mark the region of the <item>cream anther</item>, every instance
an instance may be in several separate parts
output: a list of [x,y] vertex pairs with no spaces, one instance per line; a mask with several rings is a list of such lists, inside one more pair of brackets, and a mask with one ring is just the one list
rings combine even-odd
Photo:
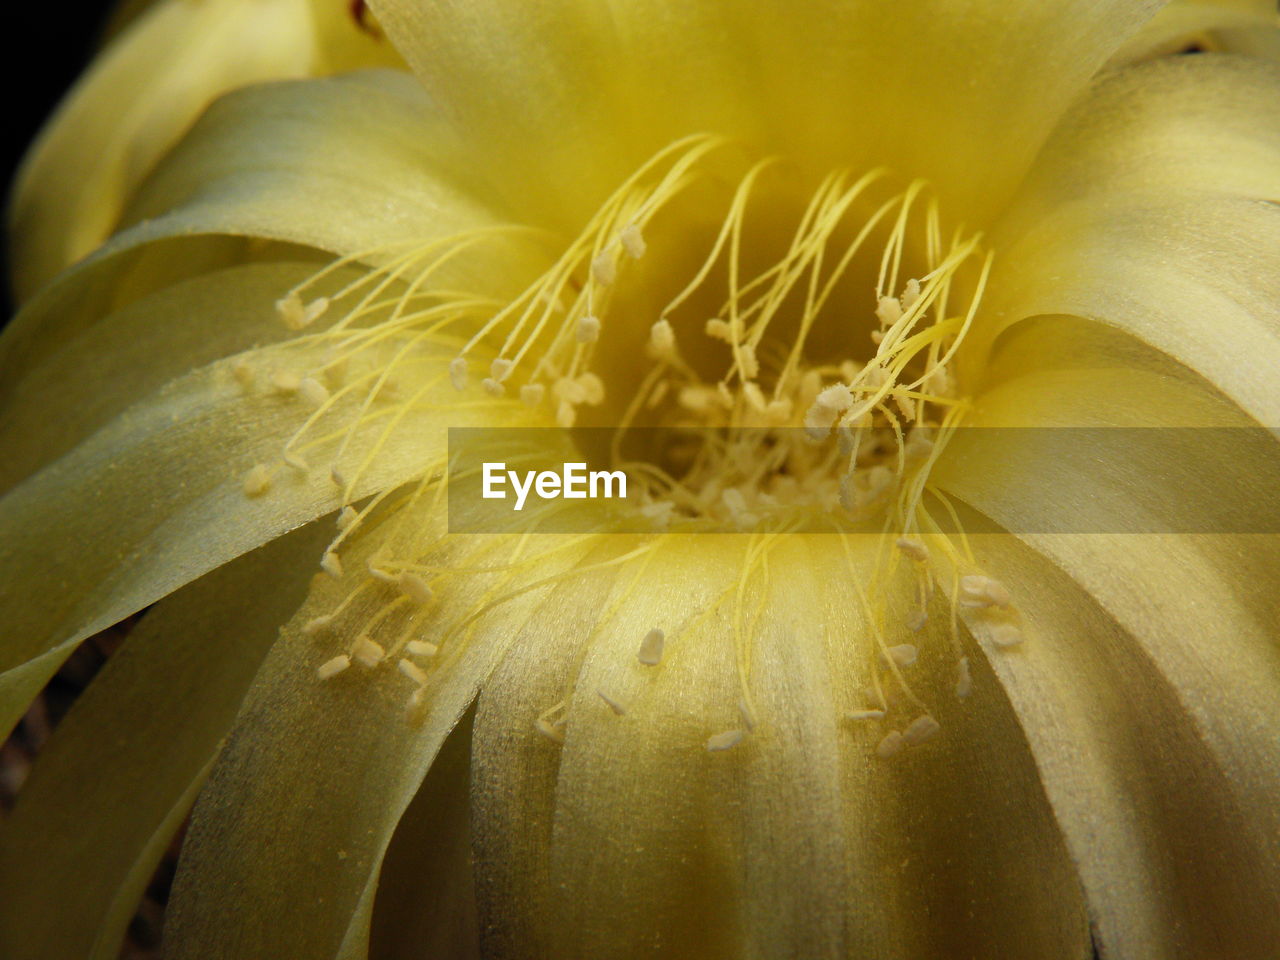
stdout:
[[848,719],[854,721],[876,720],[881,719],[885,716],[885,711],[880,709],[865,709],[850,712],[846,714]]
[[272,483],[272,477],[266,466],[262,464],[256,464],[246,474],[243,481],[243,492],[247,497],[256,498],[264,495],[270,490]]
[[325,553],[320,565],[322,570],[327,574],[335,579],[341,579],[343,575],[343,568],[339,555],[331,551]]
[[499,397],[505,394],[505,387],[500,381],[491,377],[487,377],[482,380],[481,385],[487,395],[495,397]]
[[910,278],[907,282],[901,297],[901,306],[903,311],[909,311],[919,299],[921,295],[921,286],[919,280]]
[[619,238],[624,249],[630,257],[637,260],[643,257],[647,249],[640,225],[632,223],[623,228]]
[[464,357],[456,357],[449,363],[449,375],[451,383],[455,390],[461,391],[466,388],[468,379],[468,363]]
[[899,537],[896,542],[896,545],[901,552],[915,562],[920,563],[925,563],[928,559],[928,554],[927,549],[924,544],[917,540],[905,537]]
[[406,645],[406,649],[411,655],[430,658],[436,656],[438,652],[437,645],[426,641],[416,640],[410,640]]
[[664,358],[672,356],[675,352],[676,343],[673,329],[669,321],[665,319],[660,319],[653,324],[650,329],[649,345],[655,357]]
[[321,680],[326,680],[341,673],[349,668],[351,662],[349,656],[343,654],[334,657],[319,666],[316,671],[317,678]]
[[881,740],[876,748],[876,754],[883,759],[888,759],[899,753],[905,744],[903,735],[898,730],[890,730]]
[[913,745],[921,743],[935,735],[940,729],[940,724],[928,714],[924,714],[914,719],[902,732],[902,740],[909,745]]
[[509,359],[503,358],[495,358],[490,365],[490,376],[494,379],[500,382],[504,381],[510,372],[513,366],[513,362]]
[[428,675],[420,666],[407,659],[401,658],[397,664],[397,668],[403,675],[407,677],[419,686],[424,686],[428,681]]
[[594,373],[588,372],[579,375],[576,381],[581,391],[581,402],[591,406],[597,406],[603,402],[605,397],[605,391],[604,384],[600,377]]
[[987,636],[994,645],[1004,648],[1015,646],[1022,643],[1025,639],[1021,630],[1015,625],[1011,623],[997,623],[991,625],[987,631]]
[[338,516],[336,522],[337,526],[340,531],[345,531],[351,528],[358,520],[358,513],[354,508],[348,505],[343,507]]
[[284,371],[277,371],[273,376],[271,382],[273,390],[277,393],[283,395],[292,395],[297,393],[301,386],[301,378],[292,372]]
[[304,377],[299,384],[299,392],[303,399],[315,407],[323,406],[330,399],[330,391],[321,382],[313,377]]
[[364,666],[371,668],[377,666],[385,657],[385,649],[378,643],[366,636],[362,636],[356,641],[351,654],[353,658]]
[[659,664],[663,655],[665,635],[662,629],[654,628],[647,633],[641,643],[636,657],[640,663],[649,666],[655,666]]
[[303,625],[302,629],[303,635],[313,635],[326,629],[332,625],[334,618],[332,615],[321,615],[311,619]]
[[879,297],[875,313],[882,326],[890,327],[902,317],[902,305],[896,297]]
[[899,644],[888,648],[885,652],[890,660],[899,667],[910,667],[918,660],[918,648],[912,644]]
[[300,473],[306,474],[310,468],[306,460],[300,455],[295,452],[289,451],[285,451],[282,456],[284,463]]
[[744,731],[735,729],[713,735],[706,742],[706,750],[710,752],[720,752],[729,750],[740,744],[746,735]]
[[422,577],[410,571],[401,571],[396,580],[397,585],[403,594],[416,603],[425,604],[432,599],[433,593],[430,587]]
[[545,395],[545,388],[543,384],[539,383],[530,383],[523,385],[520,389],[520,397],[522,402],[527,406],[532,408],[540,405]]
[[592,260],[591,267],[592,278],[601,286],[609,286],[616,280],[616,262],[611,251],[603,250]]
[[601,323],[598,317],[591,315],[585,315],[578,320],[575,332],[576,341],[583,344],[595,343],[598,339],[601,329]]
[[1012,601],[1008,591],[999,581],[980,575],[968,575],[960,579],[960,597],[961,605],[967,607],[1008,607]]
[[725,321],[718,318],[713,318],[707,320],[704,326],[704,331],[707,336],[728,343],[732,343],[732,335],[730,325]]

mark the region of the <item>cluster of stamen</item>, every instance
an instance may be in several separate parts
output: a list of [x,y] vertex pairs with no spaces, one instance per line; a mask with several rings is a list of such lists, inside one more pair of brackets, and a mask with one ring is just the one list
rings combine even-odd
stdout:
[[[878,518],[895,553],[859,591],[875,634],[878,653],[866,704],[850,705],[850,720],[879,722],[898,711],[915,710],[908,723],[883,735],[876,750],[884,758],[933,737],[940,726],[906,681],[920,651],[906,640],[927,623],[941,569],[976,571],[966,547],[943,534],[924,506],[930,468],[967,408],[952,362],[974,320],[992,261],[977,235],[945,227],[927,183],[899,181],[888,171],[835,171],[820,181],[792,224],[789,242],[770,263],[748,269],[744,249],[759,231],[750,218],[782,162],[772,157],[742,165],[725,187],[723,153],[734,148],[718,137],[696,136],[669,145],[630,176],[569,243],[551,244],[542,271],[512,297],[460,290],[442,281],[452,264],[514,245],[545,250],[547,238],[522,227],[492,227],[422,243],[392,245],[342,258],[284,295],[276,306],[305,362],[262,370],[241,360],[231,371],[245,391],[265,392],[305,406],[305,421],[281,449],[279,465],[255,464],[242,479],[247,497],[265,496],[281,468],[307,474],[319,458],[340,494],[339,532],[321,560],[323,572],[342,579],[342,547],[375,513],[395,515],[388,491],[356,507],[358,482],[407,416],[442,382],[469,396],[458,403],[509,404],[515,397],[544,421],[571,428],[590,407],[615,431],[611,467],[625,469],[640,490],[637,508],[660,530],[711,521],[741,530],[787,532],[802,514]],[[443,639],[423,640],[422,628],[447,581],[466,572],[423,562],[424,547],[409,560],[381,554],[342,603],[304,628],[351,637],[346,648],[317,667],[319,678],[394,664],[420,703]],[[701,258],[655,315],[637,319],[622,293],[629,272],[645,270],[662,221],[683,194],[720,183],[724,213]],[[978,617],[980,638],[1001,649],[1022,641],[1021,623],[1004,586],[978,572],[955,573],[948,596],[956,697],[967,698],[973,683],[956,624],[962,610]],[[615,328],[644,323],[645,366],[623,397],[611,396],[618,378],[606,349]],[[904,560],[916,602],[897,638],[880,599]],[[749,654],[740,654],[742,725],[709,737],[708,751],[732,750],[756,727],[748,692]],[[629,433],[652,426],[673,431],[662,459],[634,459],[627,450]],[[432,465],[400,506],[443,492],[443,463]],[[566,709],[563,700],[536,718],[537,731],[562,743]],[[639,643],[638,664],[656,667],[663,657],[663,632],[655,628]],[[871,263],[875,279],[855,301],[846,294],[851,270]],[[384,597],[376,613],[353,624],[344,619],[374,589]],[[629,707],[606,690],[596,691],[605,708],[621,716]],[[813,348],[817,333],[846,346],[845,356]],[[353,462],[348,451],[371,430],[376,437]]]

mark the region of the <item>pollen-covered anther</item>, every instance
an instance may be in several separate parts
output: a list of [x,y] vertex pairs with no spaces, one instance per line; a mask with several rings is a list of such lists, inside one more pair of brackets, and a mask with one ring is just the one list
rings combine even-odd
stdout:
[[506,393],[504,385],[498,380],[491,377],[487,377],[482,380],[481,385],[486,394],[493,397],[501,397]]
[[401,658],[397,664],[398,671],[419,686],[424,686],[428,681],[428,675],[423,669],[409,659]]
[[902,553],[913,561],[919,563],[925,563],[928,559],[928,550],[922,542],[906,537],[899,537],[896,542],[896,546]]
[[713,735],[706,742],[705,747],[708,752],[720,752],[729,750],[739,745],[744,739],[746,735],[745,731],[738,729],[733,729]]
[[289,371],[276,371],[273,375],[271,381],[272,389],[278,394],[284,396],[292,396],[298,393],[301,387],[302,379],[296,374]]
[[579,317],[575,330],[575,338],[579,344],[588,344],[596,342],[599,338],[601,327],[599,318],[590,314]]
[[329,551],[324,554],[320,565],[322,570],[331,577],[335,579],[341,579],[343,575],[343,567],[339,555],[333,551]]
[[704,327],[704,332],[708,337],[728,343],[733,343],[732,331],[730,325],[724,320],[717,318],[711,318],[706,321]]
[[345,531],[351,528],[358,520],[359,516],[356,510],[352,507],[348,505],[343,507],[337,516],[336,523],[339,531]]
[[822,390],[814,400],[806,412],[804,420],[805,429],[811,440],[820,441],[826,438],[837,416],[849,409],[853,403],[853,396],[844,384],[834,384]]
[[341,673],[349,668],[351,663],[350,657],[345,654],[341,654],[334,657],[317,667],[316,672],[317,678],[321,680],[326,680]]
[[875,752],[881,759],[888,759],[900,752],[905,745],[905,740],[903,734],[896,730],[891,730],[879,741]]
[[673,357],[676,352],[676,342],[673,328],[669,321],[663,318],[651,325],[648,344],[651,352],[655,358],[662,359]]
[[352,650],[351,657],[364,666],[370,668],[377,666],[385,657],[385,650],[382,645],[366,636],[361,636],[356,642]]
[[996,606],[1004,608],[1010,605],[1011,597],[1007,589],[997,580],[979,575],[968,575],[960,579],[960,602],[962,606],[973,608]]
[[918,648],[912,644],[899,644],[887,648],[882,656],[893,663],[902,668],[909,667],[915,664],[918,658]]
[[937,734],[941,728],[939,723],[931,716],[927,714],[922,714],[914,719],[902,732],[902,739],[906,745],[915,745],[921,743]]
[[335,618],[331,615],[320,615],[309,620],[302,626],[302,631],[304,635],[314,635],[332,626]]
[[262,464],[256,464],[245,475],[242,486],[245,496],[255,498],[263,496],[271,489],[273,478],[267,467]]
[[591,273],[594,280],[598,285],[606,287],[612,284],[616,279],[617,270],[616,261],[612,251],[606,249],[597,254],[593,259],[591,265]]
[[416,603],[423,604],[429,603],[433,596],[433,592],[425,580],[419,575],[410,571],[402,571],[398,576],[396,582],[401,592]]
[[895,297],[879,297],[875,313],[881,324],[886,327],[890,327],[902,317],[903,307],[900,301]]
[[506,379],[513,367],[513,361],[506,358],[495,358],[490,365],[490,375],[492,379],[502,382]]
[[284,463],[301,474],[305,474],[309,472],[310,467],[307,461],[299,454],[295,452],[286,450],[282,455],[282,459]]
[[665,635],[662,629],[654,628],[649,631],[642,640],[636,657],[640,663],[647,666],[655,666],[660,663],[664,652]]
[[565,741],[564,728],[564,724],[563,720],[554,722],[548,719],[539,717],[535,722],[535,728],[540,734],[554,743],[562,745]]
[[864,709],[862,710],[851,711],[846,714],[847,719],[854,721],[879,720],[883,718],[887,713],[881,709]]
[[466,388],[468,381],[468,363],[464,357],[459,356],[450,361],[448,371],[451,384],[455,390],[462,391]]
[[1024,642],[1025,636],[1016,624],[1009,623],[997,623],[989,626],[987,630],[987,637],[997,647],[1006,648],[1016,646]]
[[638,224],[632,223],[623,228],[619,236],[622,247],[631,258],[637,260],[643,257],[647,249],[641,228]]
[[439,649],[437,645],[428,641],[416,640],[409,640],[405,648],[410,655],[429,658],[435,657],[438,653]]
[[316,407],[321,407],[330,399],[329,389],[315,377],[304,377],[299,383],[299,393],[304,400]]
[[589,406],[598,406],[605,400],[605,389],[603,380],[593,372],[586,372],[579,375],[576,381],[580,390],[581,402]]
[[623,716],[627,712],[626,707],[617,700],[604,692],[603,690],[597,690],[597,695],[609,708],[615,715]]

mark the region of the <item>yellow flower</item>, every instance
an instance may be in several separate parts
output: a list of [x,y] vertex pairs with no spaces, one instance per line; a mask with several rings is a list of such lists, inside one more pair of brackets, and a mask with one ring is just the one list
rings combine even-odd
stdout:
[[[1280,939],[1280,503],[1273,424],[1280,422],[1280,69],[1261,56],[1158,56],[1210,34],[1226,49],[1262,49],[1273,37],[1261,14],[1206,7],[1172,25],[1141,0],[624,3],[380,0],[377,23],[410,68],[251,87],[220,99],[127,197],[116,236],[30,297],[0,343],[6,496],[0,502],[0,711],[11,724],[81,639],[154,604],[58,730],[0,835],[0,953],[29,958],[113,957],[143,885],[194,802],[165,933],[172,957],[1030,957],[1271,958]],[[635,495],[624,503],[541,500],[520,517],[472,496],[449,459],[448,429],[462,426],[518,463],[625,462]],[[1206,456],[1136,440],[1123,458],[1105,457],[1117,426],[1205,438]],[[1052,427],[1078,427],[1073,457],[1061,457]],[[78,221],[65,210],[39,222],[56,234]]]

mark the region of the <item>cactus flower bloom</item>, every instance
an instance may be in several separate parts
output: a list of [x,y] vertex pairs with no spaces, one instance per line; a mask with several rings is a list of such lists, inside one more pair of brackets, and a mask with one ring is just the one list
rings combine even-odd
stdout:
[[[144,885],[190,812],[164,935],[171,958],[1048,958],[1269,960],[1280,936],[1280,447],[1268,432],[1280,411],[1280,68],[1264,55],[1275,24],[1250,4],[1169,8],[1147,0],[686,1],[371,0],[377,31],[393,49],[334,63],[406,65],[243,87],[215,102],[145,176],[121,182],[109,240],[50,280],[41,274],[0,342],[0,711],[8,729],[79,642],[144,609],[144,615],[56,732],[0,832],[0,954],[31,958],[114,957]],[[448,438],[462,427],[533,460],[624,468],[634,487],[624,502],[531,499],[516,522],[494,502],[464,499]],[[1201,432],[1212,455],[1194,469],[1166,446],[1136,445],[1120,463],[1099,452],[1114,428]],[[37,154],[28,172],[31,230],[69,235]],[[1080,455],[1063,459],[1038,440],[1054,427],[1082,430]],[[1061,533],[1037,522],[1051,510],[1114,522]],[[1161,56],[1214,28],[1230,52]],[[603,450],[579,446],[593,428],[612,439]]]

